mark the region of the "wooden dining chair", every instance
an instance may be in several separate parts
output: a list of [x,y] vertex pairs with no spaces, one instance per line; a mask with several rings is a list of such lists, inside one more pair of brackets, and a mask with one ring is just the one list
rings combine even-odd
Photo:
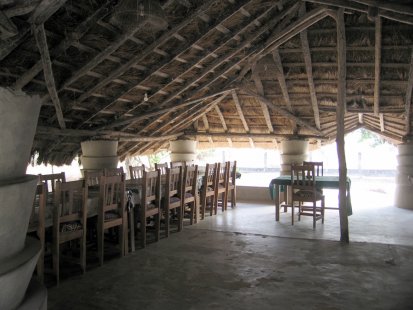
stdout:
[[105,230],[116,228],[118,228],[118,238],[120,251],[120,255],[123,256],[127,253],[127,247],[124,245],[127,244],[127,217],[125,205],[125,197],[126,193],[125,182],[125,174],[120,175],[110,176],[101,176],[100,181],[99,207],[98,211],[97,230],[98,251],[99,263],[103,266],[104,256]]
[[66,181],[65,172],[60,172],[62,173],[50,174],[39,174],[39,182],[44,182],[46,185],[47,198],[47,202],[48,204],[52,204],[54,199],[54,195],[56,188],[56,182],[61,181],[59,182],[64,182]]
[[139,206],[140,229],[141,237],[141,244],[143,248],[146,247],[147,235],[147,227],[146,220],[150,217],[154,217],[155,229],[155,240],[158,241],[160,237],[160,221],[161,211],[160,207],[161,193],[161,189],[160,185],[161,181],[161,173],[159,169],[155,171],[144,171],[142,185],[142,189],[141,202]]
[[52,244],[53,266],[53,271],[59,284],[60,275],[60,259],[61,245],[70,241],[79,240],[80,248],[80,265],[83,274],[86,269],[86,238],[87,208],[86,203],[87,191],[87,187],[84,180],[77,180],[79,181],[62,182],[58,181],[56,184],[56,198],[53,215],[53,239]]
[[155,170],[160,170],[161,174],[161,175],[165,175],[166,174],[166,170],[168,167],[168,163],[166,162],[162,163],[155,163]]
[[212,164],[206,164],[204,175],[202,178],[202,184],[200,197],[201,211],[201,219],[204,219],[207,208],[208,206],[210,209],[210,213],[212,216],[214,209],[214,204],[215,186],[217,175],[217,163]]
[[214,194],[214,213],[217,214],[218,203],[219,204],[221,204],[222,212],[226,211],[227,207],[228,180],[229,176],[229,162],[226,162],[222,163],[218,163],[217,166],[216,180],[214,188],[215,193]]
[[192,166],[185,166],[183,176],[183,192],[182,196],[183,198],[184,216],[185,214],[185,207],[188,207],[189,211],[190,225],[197,223],[198,219],[198,165]]
[[120,168],[104,168],[104,176],[122,176],[124,173],[123,167],[118,167]]
[[45,222],[46,200],[47,192],[45,183],[42,182],[37,185],[36,189],[35,196],[33,203],[32,211],[29,222],[28,233],[33,234],[31,233],[35,233],[40,242],[41,246],[41,252],[38,260],[36,269],[37,277],[42,284],[44,281],[44,265],[45,243]]
[[104,175],[104,171],[102,170],[90,171],[87,170],[83,172],[84,174],[84,178],[88,187],[98,187],[99,185],[100,177]]
[[229,162],[229,171],[228,186],[227,201],[231,201],[231,206],[232,208],[236,207],[236,176],[237,162],[235,161],[231,161],[233,162]]
[[[325,196],[316,188],[315,173],[315,169],[313,165],[291,165],[291,181],[292,225],[294,224],[295,203],[297,202],[298,204],[299,213],[298,220],[300,220],[302,216],[311,216],[313,219],[313,228],[316,228],[316,221],[321,219],[322,223],[324,223]],[[317,206],[317,201],[321,201],[321,206]]]
[[171,212],[172,210],[176,216],[178,221],[177,228],[178,232],[182,230],[183,222],[183,210],[182,187],[182,167],[177,167],[173,168],[166,168],[166,176],[165,189],[162,200],[163,211],[165,216],[165,236],[168,237],[170,232]]
[[136,166],[129,166],[130,176],[131,179],[138,179],[143,178],[143,173],[145,170],[145,166],[143,163],[142,165]]

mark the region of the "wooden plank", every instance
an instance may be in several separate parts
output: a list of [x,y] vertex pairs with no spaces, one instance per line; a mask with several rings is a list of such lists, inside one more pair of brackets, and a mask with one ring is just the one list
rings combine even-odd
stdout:
[[363,113],[358,113],[358,122],[361,124],[363,124]]
[[337,109],[336,113],[337,121],[337,131],[336,135],[337,151],[339,167],[339,205],[340,227],[340,242],[349,243],[348,215],[347,213],[346,192],[347,170],[345,152],[344,138],[345,130],[344,120],[346,109],[346,40],[344,16],[344,8],[339,8],[337,15],[337,52],[338,74],[337,97]]
[[[318,103],[314,83],[313,79],[312,64],[311,56],[308,39],[307,32],[305,28],[300,34],[301,45],[304,57],[307,76],[310,93],[311,103],[313,111],[315,123],[317,128],[319,129],[321,128],[320,123],[320,117]],[[303,3],[300,8],[299,14],[302,18],[305,14],[305,3]]]
[[390,1],[376,0],[351,0],[371,7],[375,7],[384,10],[390,11],[395,13],[404,14],[410,15],[413,16],[413,7],[410,5],[406,5],[395,3]]
[[380,84],[381,66],[381,52],[382,30],[382,22],[380,17],[376,17],[375,20],[375,71],[374,94],[374,104],[373,108],[376,115],[378,115],[380,110],[380,88],[381,82]]
[[[184,131],[184,135],[187,137],[208,137],[208,136],[221,139],[230,138],[261,139],[266,139],[271,141],[276,138],[291,138],[296,137],[292,134],[288,134],[268,133],[235,133],[231,132],[223,133],[216,133],[208,132],[208,133],[188,131]],[[308,139],[323,139],[327,137],[322,137],[315,135],[301,135],[299,136]]]
[[38,26],[34,26],[33,30],[42,60],[44,74],[46,85],[55,108],[57,118],[60,128],[66,128],[65,123],[60,102],[56,88],[55,82],[53,74],[52,64],[50,58],[47,42],[47,40],[43,24]]
[[[75,42],[82,38],[87,31],[99,20],[106,16],[112,11],[113,7],[113,1],[108,1],[103,5],[90,16],[77,26],[73,32],[68,35],[55,47],[50,51],[50,56],[55,57],[59,56],[63,53]],[[36,64],[22,75],[16,82],[13,87],[15,89],[21,89],[31,81],[42,69],[42,63],[40,59]]]
[[410,121],[411,123],[411,118],[410,114],[411,108],[412,99],[413,81],[413,50],[412,48],[411,54],[411,58],[409,72],[408,80],[406,88],[405,101],[405,121],[406,135],[410,135],[411,126]]
[[244,128],[246,132],[249,132],[249,128],[242,110],[241,105],[239,101],[238,95],[237,94],[235,90],[234,90],[230,93],[232,93],[233,102],[234,102],[237,112],[240,118]]

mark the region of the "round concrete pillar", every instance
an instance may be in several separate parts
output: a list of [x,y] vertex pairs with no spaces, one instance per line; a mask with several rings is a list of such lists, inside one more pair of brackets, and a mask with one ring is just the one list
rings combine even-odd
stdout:
[[85,141],[81,143],[82,153],[81,162],[83,166],[83,170],[98,170],[106,168],[116,168],[118,164],[119,159],[117,155],[118,141],[110,140],[93,140],[91,141]]
[[21,305],[41,251],[40,241],[36,239],[26,238],[27,229],[32,208],[38,177],[25,174],[31,151],[41,105],[39,97],[30,97],[20,92],[16,93],[0,87],[0,140],[2,144],[0,151],[0,250],[0,298],[0,309],[4,310],[17,309]]
[[195,160],[196,158],[196,151],[197,145],[196,141],[192,140],[177,140],[173,141],[170,141],[170,147],[171,155],[170,153],[171,160],[172,162],[177,161],[183,161],[190,162]]
[[397,162],[398,162],[396,178],[395,203],[395,206],[400,208],[413,209],[413,143],[407,143],[398,145],[398,149]]
[[281,142],[281,166],[280,175],[290,175],[291,169],[291,164],[295,163],[296,164],[300,164],[307,159],[308,141],[304,140],[285,140]]

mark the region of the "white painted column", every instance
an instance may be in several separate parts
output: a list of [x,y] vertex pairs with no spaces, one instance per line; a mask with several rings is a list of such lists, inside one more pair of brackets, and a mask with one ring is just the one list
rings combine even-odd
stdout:
[[[307,159],[308,153],[307,155],[308,147],[308,141],[304,140],[283,140],[281,143],[281,166],[280,175],[291,175],[291,164],[295,163],[296,164],[301,164]],[[287,190],[280,194],[280,204],[284,201],[288,204],[290,204],[290,193],[291,187],[287,185]]]
[[110,140],[93,140],[89,141],[85,141],[81,143],[82,154],[81,161],[83,166],[83,170],[100,170],[106,168],[110,169],[117,168],[118,163],[119,159],[117,155],[118,141]]
[[172,162],[179,161],[183,161],[190,162],[195,161],[196,157],[196,154],[197,142],[193,140],[176,140],[174,141],[170,141],[170,147],[171,155],[170,153],[171,160]]
[[413,209],[413,143],[407,143],[398,145],[398,151],[397,160],[398,162],[396,180],[395,203],[396,208],[397,207],[409,209]]
[[[26,170],[29,160],[41,105],[39,96],[30,97],[20,92],[14,92],[0,87],[0,140],[2,144],[0,150],[0,289],[0,310],[18,309],[24,302],[25,294],[41,251],[41,246],[39,240],[32,238],[26,238],[38,177],[34,175],[26,175]],[[41,309],[37,305],[30,305],[30,309]],[[44,305],[44,301],[39,301]]]

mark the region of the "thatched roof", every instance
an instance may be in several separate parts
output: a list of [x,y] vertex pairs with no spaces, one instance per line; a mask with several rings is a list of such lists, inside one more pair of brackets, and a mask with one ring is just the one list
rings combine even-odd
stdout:
[[[378,133],[396,143],[411,139],[411,101],[413,78],[413,1],[327,0],[289,1],[249,0],[160,0],[167,25],[165,29],[151,13],[131,19],[119,15],[122,6],[130,1],[100,0],[76,1],[54,0],[0,0],[0,86],[22,90],[29,94],[40,94],[43,102],[33,149],[42,161],[57,164],[70,162],[80,151],[80,141],[99,138],[119,139],[119,156],[150,153],[168,146],[169,141],[177,138],[196,139],[201,148],[224,146],[276,148],[280,140],[295,137],[305,138],[318,145],[334,141],[336,133],[336,114],[339,67],[345,69],[347,112],[345,116],[345,128],[347,132],[363,127]],[[337,44],[337,31],[340,15],[344,13],[345,29],[344,45]],[[344,51],[345,59],[337,56]]]

